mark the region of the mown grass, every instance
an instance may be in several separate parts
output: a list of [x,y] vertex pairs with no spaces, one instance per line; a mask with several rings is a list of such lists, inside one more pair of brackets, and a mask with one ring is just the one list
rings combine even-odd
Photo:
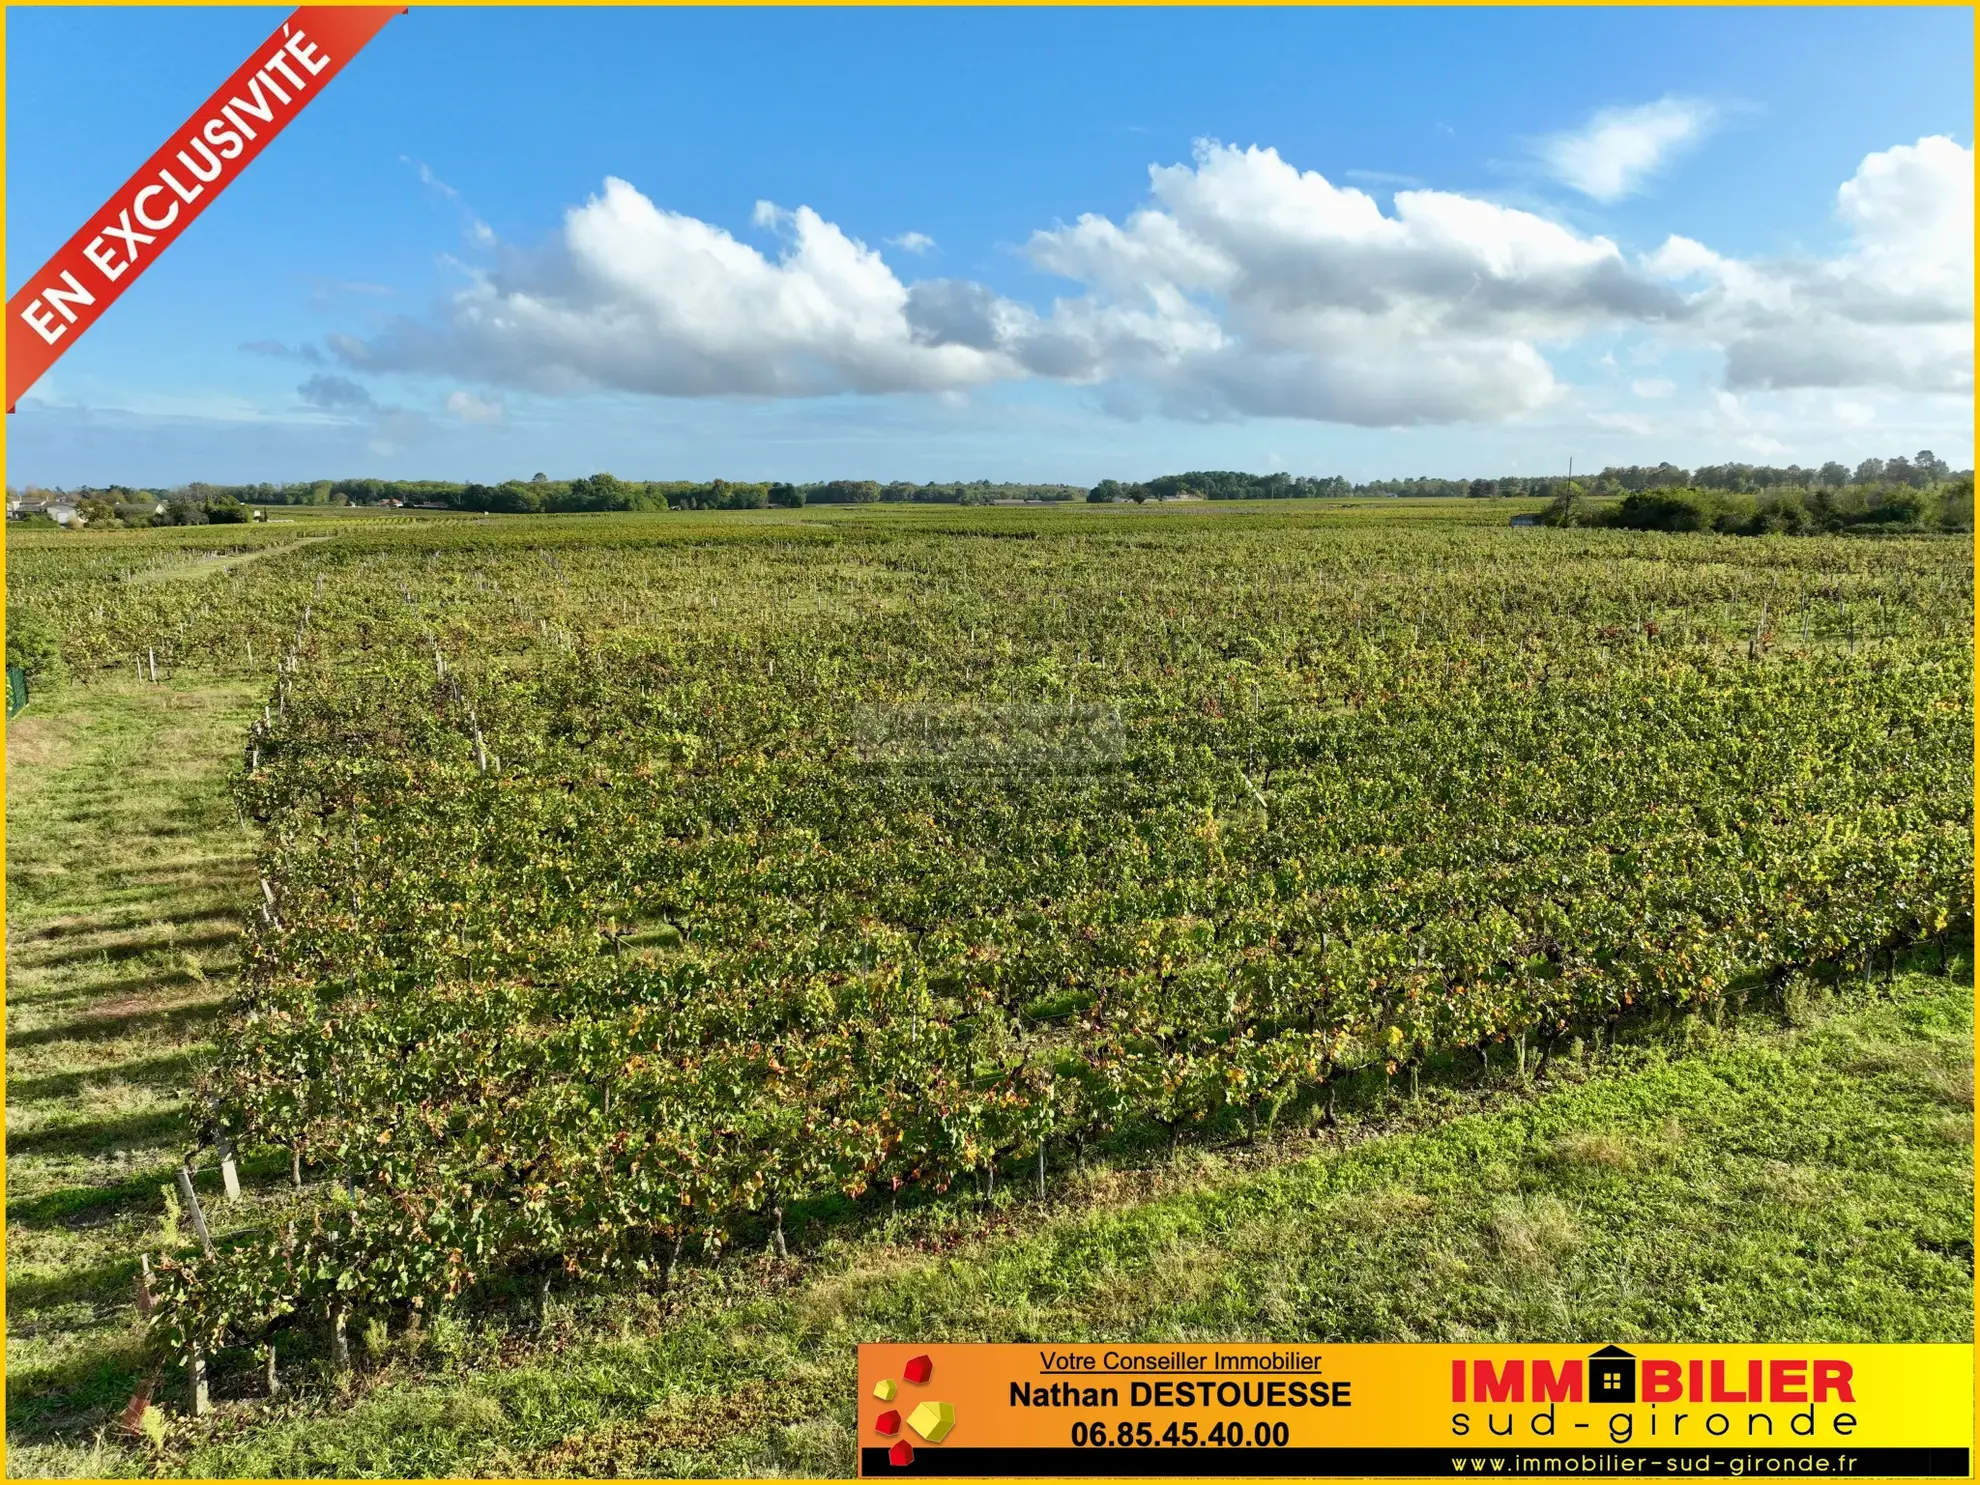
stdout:
[[150,687],[129,683],[43,697],[9,732],[8,1373],[10,1475],[834,1475],[852,1470],[853,1344],[865,1339],[1805,1340],[1969,1340],[1972,1334],[1971,967],[1962,956],[1942,978],[1928,952],[1869,1001],[1827,1002],[1804,986],[1780,1015],[1718,1030],[1699,1022],[1592,1059],[1559,1061],[1538,1091],[1501,1066],[1483,1086],[1437,1087],[1338,1129],[1285,1129],[1274,1141],[1189,1146],[1143,1164],[1054,1171],[1047,1201],[1008,1186],[988,1209],[963,1201],[800,1232],[792,1263],[751,1251],[696,1268],[670,1295],[560,1293],[540,1328],[521,1306],[438,1313],[409,1333],[360,1321],[355,1383],[291,1362],[285,1401],[257,1399],[252,1355],[220,1357],[213,1418],[175,1421],[162,1447],[125,1438],[110,1425],[146,1366],[129,1290],[137,1249],[158,1231],[161,1186],[189,1140],[179,1093],[205,1051],[253,879],[223,780],[254,702],[246,687]]
[[129,1396],[142,1364],[141,1335],[132,1297],[139,1249],[156,1236],[165,1184],[190,1141],[183,1098],[210,1038],[237,946],[252,840],[238,823],[223,784],[254,702],[246,685],[182,690],[133,682],[44,690],[7,731],[7,1387],[9,1440],[60,1437],[96,1425]]

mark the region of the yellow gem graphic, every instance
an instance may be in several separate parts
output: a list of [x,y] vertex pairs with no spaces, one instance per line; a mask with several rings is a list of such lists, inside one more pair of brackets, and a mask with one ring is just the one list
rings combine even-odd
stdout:
[[891,1379],[883,1379],[877,1383],[873,1390],[873,1395],[881,1401],[892,1401],[896,1397],[898,1389],[895,1381]]
[[907,1419],[908,1426],[929,1443],[940,1443],[953,1427],[955,1420],[955,1411],[952,1405],[946,1402],[924,1401],[915,1408]]

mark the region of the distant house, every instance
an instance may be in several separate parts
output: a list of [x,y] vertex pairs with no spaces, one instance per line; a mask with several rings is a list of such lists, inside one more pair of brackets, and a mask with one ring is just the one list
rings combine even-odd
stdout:
[[81,526],[87,524],[87,518],[83,517],[75,504],[59,497],[34,497],[8,496],[7,514],[10,519],[27,519],[43,515],[63,526]]
[[9,497],[7,511],[9,519],[27,519],[38,516],[45,516],[60,525],[80,527],[87,524],[87,520],[73,503],[60,499],[36,497]]

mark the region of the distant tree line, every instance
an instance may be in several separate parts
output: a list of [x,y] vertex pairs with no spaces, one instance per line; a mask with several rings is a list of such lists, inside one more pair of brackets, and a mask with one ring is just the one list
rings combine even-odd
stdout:
[[838,480],[807,483],[711,481],[625,481],[603,473],[566,482],[548,480],[539,474],[529,483],[512,482],[495,487],[468,484],[443,502],[459,509],[531,511],[729,510],[888,503],[978,505],[1002,501],[1068,501],[1078,498],[1082,490],[1072,485],[981,481],[920,484],[902,481]]
[[1127,483],[1111,479],[1103,480],[1086,494],[1090,503],[1200,498],[1218,500],[1307,498],[1350,495],[1356,489],[1341,476],[1292,476],[1284,472],[1260,475],[1231,471],[1196,471],[1160,476],[1147,481]]
[[[1088,503],[1185,499],[1240,500],[1359,497],[1525,497],[1552,498],[1571,482],[1564,476],[1522,476],[1487,479],[1446,478],[1425,476],[1383,479],[1354,483],[1342,476],[1294,476],[1287,473],[1253,474],[1230,471],[1195,471],[1134,482],[1104,479],[1086,493]],[[1596,482],[1584,481],[1579,489]]]
[[122,485],[55,490],[29,486],[25,494],[91,505],[91,517],[133,524],[195,524],[205,520],[249,519],[245,507],[383,505],[503,513],[761,509],[779,507],[892,503],[978,505],[1009,501],[1064,502],[1082,498],[1083,487],[1068,484],[988,481],[915,483],[839,480],[805,483],[713,481],[633,481],[602,473],[566,480],[541,474],[497,484],[369,478],[230,485],[196,482],[174,487],[142,488]]
[[[125,486],[85,487],[64,491],[30,485],[18,492],[9,489],[10,501],[17,493],[23,500],[73,505],[85,524],[102,530],[107,528],[246,523],[255,518],[252,510],[235,498],[212,487],[191,486],[173,490],[150,491]],[[52,526],[57,523],[43,515],[34,518],[37,523]]]
[[1745,494],[1784,488],[1839,491],[1851,487],[1903,487],[1921,491],[1954,478],[1954,470],[1927,449],[1909,457],[1864,460],[1853,469],[1833,460],[1818,467],[1720,464],[1689,470],[1666,462],[1651,466],[1611,466],[1585,477],[1520,475],[1470,479],[1421,476],[1352,483],[1340,476],[1323,477],[1207,471],[1168,475],[1140,482],[1101,480],[1085,497],[1093,503],[1201,498],[1215,500],[1335,497],[1534,498],[1554,500],[1571,491],[1588,496],[1614,496],[1663,489],[1697,488]]
[[1554,526],[1597,526],[1677,532],[1711,531],[1739,535],[1851,532],[1867,533],[1968,532],[1973,530],[1973,477],[1968,472],[1932,485],[1892,484],[1764,488],[1755,492],[1682,486],[1629,493],[1619,501],[1593,502],[1580,492],[1565,492],[1550,504],[1543,521]]
[[[813,483],[625,480],[606,473],[554,480],[543,473],[497,484],[368,478],[232,485],[198,482],[158,490],[117,486],[27,493],[60,496],[77,504],[92,525],[198,524],[249,520],[252,506],[401,506],[498,513],[538,513],[795,508],[810,505],[923,504],[979,505],[1015,501],[1251,500],[1355,497],[1536,498],[1551,501],[1549,519],[1557,524],[1648,524],[1659,529],[1715,529],[1970,528],[1971,471],[1956,472],[1927,449],[1913,455],[1807,467],[1730,463],[1687,469],[1671,464],[1612,466],[1583,477],[1521,475],[1460,479],[1424,476],[1352,482],[1343,477],[1197,470],[1134,482],[1104,479],[1089,490],[1066,484],[978,481],[929,483],[834,480]],[[1960,527],[1960,488],[1965,488],[1966,527]]]
[[35,493],[61,495],[76,501],[96,497],[108,504],[158,501],[207,508],[232,502],[248,506],[374,506],[393,502],[401,506],[506,513],[748,509],[826,504],[907,503],[974,505],[1003,501],[1072,501],[1084,495],[1083,487],[1063,484],[978,481],[929,483],[836,480],[801,484],[727,481],[634,481],[603,472],[573,479],[552,479],[540,472],[528,479],[491,483],[356,478],[280,484],[225,485],[197,482],[170,488],[146,489],[118,486]]

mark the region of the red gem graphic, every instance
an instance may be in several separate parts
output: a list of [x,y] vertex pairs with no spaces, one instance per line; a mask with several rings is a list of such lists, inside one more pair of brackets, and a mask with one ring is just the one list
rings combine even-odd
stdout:
[[918,1386],[927,1383],[932,1374],[932,1359],[924,1354],[909,1360],[902,1371],[905,1380]]
[[901,1416],[898,1410],[890,1410],[880,1414],[875,1423],[875,1428],[881,1435],[890,1437],[900,1432]]
[[889,1452],[890,1464],[896,1467],[906,1466],[912,1463],[914,1456],[914,1450],[907,1440],[901,1439],[892,1446]]

